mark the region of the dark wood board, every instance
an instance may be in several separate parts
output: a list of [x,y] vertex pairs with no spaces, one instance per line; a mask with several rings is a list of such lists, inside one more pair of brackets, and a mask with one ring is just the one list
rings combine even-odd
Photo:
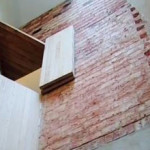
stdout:
[[7,24],[0,22],[0,61],[2,74],[7,77],[13,80],[16,80],[38,69],[42,66],[42,62],[44,49],[45,44],[41,41]]

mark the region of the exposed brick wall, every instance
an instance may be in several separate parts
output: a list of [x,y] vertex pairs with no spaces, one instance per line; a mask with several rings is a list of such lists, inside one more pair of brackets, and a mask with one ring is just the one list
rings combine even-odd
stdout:
[[139,15],[123,0],[73,0],[71,4],[64,3],[55,9],[45,14],[28,24],[23,30],[28,33],[44,41],[48,37],[58,31],[70,25],[74,25],[75,29],[75,46],[76,60],[75,64],[76,72],[76,79],[72,82],[48,94],[43,97],[43,126],[40,138],[40,149],[45,150],[51,150],[55,149],[64,150],[74,149],[78,150],[80,149],[91,150],[140,129],[150,122],[150,68],[148,64],[146,56],[144,54],[147,50],[145,45],[147,45],[148,39],[144,40],[144,35],[141,37],[144,27],[137,22],[142,23],[137,18]]

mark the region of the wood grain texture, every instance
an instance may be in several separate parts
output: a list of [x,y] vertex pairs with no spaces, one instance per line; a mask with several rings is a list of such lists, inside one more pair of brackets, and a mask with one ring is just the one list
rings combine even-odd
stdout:
[[40,68],[41,68],[43,56],[44,48],[45,44],[42,42],[23,32],[7,24],[0,22],[0,58],[2,74],[7,77],[13,80],[16,80]]
[[41,106],[39,94],[35,92],[12,81],[0,75],[0,150],[38,150],[38,142],[40,127],[41,110]]
[[48,92],[74,79],[74,30],[73,26],[71,26],[52,36],[47,39],[46,40],[44,55],[43,60],[41,75],[40,83],[40,87],[42,90],[42,92],[43,94]]

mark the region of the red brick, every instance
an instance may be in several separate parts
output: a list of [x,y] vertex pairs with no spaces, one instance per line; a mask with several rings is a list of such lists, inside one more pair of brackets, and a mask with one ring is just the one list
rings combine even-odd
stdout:
[[133,16],[135,19],[138,15],[139,17],[139,12],[135,12],[137,13],[133,14]]
[[113,139],[114,134],[112,133],[111,133],[105,136],[105,142],[108,143],[112,141],[113,141],[114,137]]

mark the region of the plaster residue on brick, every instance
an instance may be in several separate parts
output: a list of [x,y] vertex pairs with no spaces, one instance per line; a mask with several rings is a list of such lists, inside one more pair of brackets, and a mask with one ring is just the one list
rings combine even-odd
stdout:
[[[144,28],[135,23],[135,19],[140,16],[134,14],[131,10],[131,6],[124,0],[95,0],[91,1],[87,0],[74,0],[64,8],[65,3],[56,8],[35,20],[22,29],[30,34],[35,33],[34,36],[44,41],[46,38],[70,25],[74,25],[75,29],[75,59],[76,77],[74,81],[50,93],[43,97],[43,125],[40,138],[40,149],[45,150],[49,150],[56,149],[61,150],[78,149],[93,149],[134,132],[143,128],[146,124],[150,124],[150,69],[147,58],[144,53],[147,51],[145,44],[149,41],[143,35],[142,38],[140,33],[144,31]],[[53,17],[56,12],[60,15]],[[40,27],[40,31],[36,33],[33,31],[37,31]]]
[[150,12],[150,1],[148,0],[144,0],[140,1],[136,0],[127,0],[128,2],[132,4],[132,6],[136,7],[136,9],[140,12],[141,16],[141,17],[144,21],[149,35],[150,35],[150,14],[149,16]]
[[143,21],[143,20],[140,14],[137,10],[136,8],[131,6],[131,7],[130,9],[133,16],[134,20],[137,30],[138,33],[141,39],[142,41],[143,39],[144,45],[144,49],[143,51],[147,59],[149,66],[150,64],[150,40],[147,26],[147,22]]
[[97,149],[94,150],[118,150],[126,148],[128,150],[149,150],[150,144],[149,140],[150,138],[150,127],[146,127],[148,128],[145,128],[139,131],[132,134],[126,136],[118,140],[117,140],[105,145],[105,146],[100,147]]

